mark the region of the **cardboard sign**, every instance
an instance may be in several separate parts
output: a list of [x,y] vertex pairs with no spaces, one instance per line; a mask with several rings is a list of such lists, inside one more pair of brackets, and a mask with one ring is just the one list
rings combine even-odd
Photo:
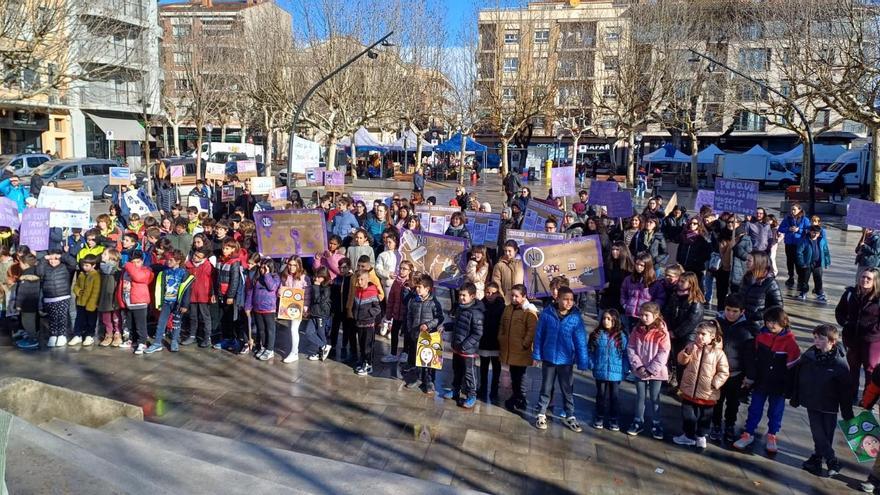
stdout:
[[721,212],[729,212],[737,214],[750,215],[754,215],[758,206],[758,182],[752,181],[717,178],[715,184],[714,199],[713,210]]
[[207,163],[205,171],[205,178],[215,180],[224,180],[226,177],[226,168],[225,164],[215,163]]
[[310,168],[305,170],[306,182],[306,186],[319,186],[323,185],[323,174],[326,169],[323,167],[318,167],[314,168]]
[[258,176],[256,161],[252,160],[241,160],[236,162],[237,170],[237,174],[239,179],[243,179]]
[[399,252],[403,260],[408,260],[412,262],[416,271],[424,272],[431,276],[435,282],[451,282],[460,278],[464,275],[468,243],[466,239],[428,233],[414,233],[408,230],[404,230],[400,241]]
[[433,234],[444,235],[448,226],[452,214],[461,211],[459,207],[418,205],[415,208],[415,214],[419,216],[421,226],[423,230]]
[[589,205],[604,205],[604,202],[606,195],[618,192],[619,188],[617,182],[609,181],[601,181],[593,178],[590,182],[589,196],[587,203]]
[[287,257],[292,255],[311,256],[322,253],[327,249],[327,237],[324,213],[321,209],[279,210],[254,212],[254,220],[256,224],[258,247],[260,253],[264,256],[275,258]]
[[250,177],[250,190],[251,194],[256,195],[268,195],[275,185],[273,177]]
[[142,216],[149,215],[151,211],[155,211],[155,209],[150,207],[150,205],[143,201],[139,196],[139,190],[135,189],[130,189],[123,196],[127,205],[129,208],[130,212],[135,212]]
[[271,189],[269,193],[269,197],[270,201],[286,201],[288,198],[288,190],[286,186],[282,186],[275,188]]
[[629,191],[620,191],[608,194],[604,198],[608,217],[613,218],[625,218],[633,216],[633,208],[632,197]]
[[49,245],[49,232],[50,228],[49,221],[51,211],[47,208],[28,208],[23,211],[20,228],[20,237],[19,244],[29,247],[33,251],[43,251],[48,249]]
[[540,201],[533,199],[528,201],[521,226],[521,230],[543,231],[546,220],[552,216],[561,224],[563,217],[563,212]]
[[130,168],[126,167],[109,167],[109,185],[129,185],[131,182],[131,172]]
[[525,245],[531,245],[551,241],[563,240],[567,238],[567,234],[561,233],[553,233],[529,231],[514,229],[507,229],[506,240],[514,240],[520,248]]
[[501,217],[500,213],[493,213],[466,211],[467,228],[471,236],[471,244],[475,246],[483,245],[489,247],[497,246],[500,232],[501,222]]
[[294,137],[290,147],[290,152],[292,168],[292,172],[302,174],[306,173],[306,169],[318,167],[320,159],[320,144],[316,142],[311,141],[295,136]]
[[550,282],[554,277],[563,276],[568,279],[570,288],[576,293],[591,290],[601,290],[604,286],[604,272],[600,241],[598,236],[593,235],[562,241],[555,241],[528,246],[522,252],[525,274],[525,280],[529,295],[536,297],[546,297],[551,295],[549,287]]
[[169,167],[170,175],[170,182],[173,184],[179,184],[183,182],[184,175],[185,173],[184,166],[180,165],[181,166],[173,166]]
[[868,201],[852,198],[849,203],[847,211],[846,220],[847,224],[865,228],[869,228],[875,230],[880,230],[880,204],[875,203]]
[[442,342],[442,332],[438,331],[434,332],[420,331],[417,343],[416,366],[420,367],[436,369],[442,369],[442,353],[443,349]]
[[567,167],[560,167],[551,169],[551,186],[554,197],[563,197],[576,195],[575,166],[569,166]]
[[667,202],[666,206],[664,208],[664,216],[669,216],[677,205],[678,198],[677,197],[677,191],[672,196]]
[[871,410],[865,410],[849,421],[843,420],[837,422],[846,440],[848,445],[853,452],[860,463],[863,462],[874,461],[877,457],[880,450],[880,426]]
[[374,201],[379,200],[386,204],[389,208],[392,201],[392,196],[386,191],[352,191],[351,196],[354,201],[363,201],[370,210],[371,206]]
[[221,202],[233,202],[235,199],[235,189],[234,185],[223,185],[221,189]]
[[279,302],[278,319],[291,321],[302,320],[304,304],[304,290],[300,288],[282,287],[279,290]]
[[712,207],[714,207],[715,195],[715,190],[698,190],[697,195],[695,200],[694,211],[695,214],[698,214],[701,208],[705,205]]
[[343,172],[339,171],[325,171],[323,174],[324,185],[327,192],[335,192],[339,193],[344,192],[345,186],[345,177]]
[[19,228],[20,222],[18,207],[15,202],[6,197],[0,197],[0,226],[4,227],[8,227],[14,230]]
[[92,192],[76,192],[54,187],[43,187],[37,200],[37,207],[50,209],[50,227],[88,229],[90,225],[90,214],[93,197]]

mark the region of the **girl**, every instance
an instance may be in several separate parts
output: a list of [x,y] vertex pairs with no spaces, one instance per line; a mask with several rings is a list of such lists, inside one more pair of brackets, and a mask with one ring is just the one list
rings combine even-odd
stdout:
[[346,255],[351,262],[352,266],[356,267],[360,256],[365,255],[369,257],[371,265],[375,265],[375,255],[369,235],[365,229],[359,227],[353,235],[351,246],[347,248]]
[[746,273],[743,277],[739,293],[743,297],[747,320],[758,323],[763,319],[764,310],[773,307],[783,307],[781,292],[775,278],[770,271],[769,259],[766,253],[754,251],[746,257]]
[[621,302],[621,289],[623,281],[626,277],[633,273],[634,269],[634,265],[631,254],[625,244],[620,241],[615,241],[611,246],[608,262],[604,267],[605,273],[605,279],[607,284],[601,295],[601,309],[614,309],[619,312],[623,310]]
[[116,288],[120,279],[119,268],[120,253],[114,249],[109,249],[102,252],[99,268],[101,281],[98,305],[97,309],[102,323],[105,329],[105,336],[98,346],[105,347],[109,346],[118,347],[122,344],[121,334],[122,330],[122,322],[119,304],[116,298]]
[[786,284],[787,289],[793,289],[795,285],[796,263],[797,248],[810,226],[810,222],[799,203],[792,203],[789,216],[788,214],[781,223],[778,230],[784,235],[784,239],[786,262],[788,277]]
[[718,247],[721,261],[720,268],[715,272],[716,286],[716,306],[719,312],[724,310],[727,293],[738,293],[745,271],[745,262],[752,249],[752,239],[745,228],[740,228],[741,224],[739,217],[732,216],[719,235]]
[[624,310],[625,317],[622,321],[624,330],[628,334],[637,323],[640,318],[640,308],[645,303],[651,301],[651,296],[649,288],[655,281],[655,272],[650,254],[641,253],[637,258],[634,264],[634,271],[624,278],[621,287],[621,305]]
[[336,277],[340,275],[338,264],[339,260],[345,257],[342,246],[342,239],[336,235],[330,235],[328,239],[328,249],[322,254],[316,255],[313,259],[313,271],[317,271],[320,267],[326,267],[328,270],[331,283]]
[[751,388],[752,392],[745,429],[740,438],[732,445],[739,450],[743,450],[754,442],[754,433],[764,413],[765,402],[769,402],[767,414],[768,418],[768,426],[765,449],[771,456],[778,452],[777,435],[780,429],[785,406],[789,369],[796,363],[800,356],[800,349],[790,328],[789,317],[781,307],[773,307],[764,312],[764,326],[755,340],[755,353],[751,364],[747,369],[747,377],[744,382],[746,386]]
[[358,332],[358,344],[360,348],[360,362],[354,371],[360,376],[366,376],[372,373],[372,358],[376,319],[381,313],[379,290],[370,280],[370,271],[362,270],[355,274],[356,285],[353,298],[352,315]]
[[642,252],[649,253],[653,261],[654,267],[658,269],[666,264],[668,259],[668,255],[665,238],[657,229],[658,225],[658,221],[656,217],[651,216],[644,219],[644,225],[643,229],[636,233],[630,242],[630,250],[635,255]]
[[[672,351],[675,356],[689,344],[694,341],[697,325],[702,321],[704,312],[703,307],[705,299],[698,285],[697,275],[692,272],[684,272],[679,280],[675,291],[671,294],[662,311],[664,319],[671,334]],[[675,380],[676,384],[680,383],[684,369],[676,366]]]
[[401,261],[401,256],[398,250],[399,238],[397,232],[390,230],[384,234],[384,249],[377,258],[375,266],[375,272],[381,283],[385,294],[387,294],[395,280],[395,275],[398,270],[398,266]]
[[[189,259],[191,262],[193,253],[197,251],[203,251],[206,253],[211,253],[212,249],[212,243],[210,246],[206,235],[203,233],[198,233],[193,236],[193,240],[192,247],[189,254]],[[216,265],[216,257],[212,255],[209,255],[208,260],[212,265]]]
[[398,349],[399,337],[405,321],[407,304],[412,291],[412,280],[414,269],[411,261],[405,260],[400,262],[398,269],[393,282],[387,294],[387,299],[385,319],[391,321],[391,333],[390,354],[383,357],[381,362],[388,363],[402,362],[406,363],[408,357],[414,351],[415,345],[408,337],[408,333],[404,332],[403,352],[398,356]]
[[411,215],[410,208],[400,207],[397,212],[396,216],[395,227],[399,230],[406,228],[407,222]]
[[[625,229],[623,233],[623,241],[625,245],[629,248],[632,240],[635,236],[642,228],[642,218],[638,215],[634,215],[629,221],[629,228]],[[631,251],[631,255],[634,257],[638,254]]]
[[590,334],[588,345],[591,367],[596,384],[596,413],[592,426],[597,429],[607,428],[612,431],[619,431],[618,414],[618,400],[620,384],[629,371],[629,362],[626,356],[627,340],[626,334],[622,330],[619,313],[612,308],[603,312],[600,323]]
[[225,348],[234,352],[249,351],[247,333],[243,325],[239,322],[238,305],[236,300],[242,287],[243,273],[239,252],[240,246],[238,242],[232,239],[227,239],[223,244],[221,257],[216,268],[217,276],[215,283],[215,292],[220,308],[222,330],[224,334],[224,340],[214,345],[214,349],[221,350]]
[[644,413],[647,398],[651,399],[653,424],[652,435],[655,439],[662,440],[664,435],[659,412],[661,384],[669,378],[667,364],[671,346],[670,337],[659,306],[655,303],[648,302],[641,305],[639,322],[630,336],[627,346],[627,351],[630,367],[636,377],[637,399],[633,422],[626,433],[634,437],[643,431]]
[[445,235],[460,238],[467,239],[470,243],[471,235],[467,228],[464,216],[461,212],[454,212],[451,216],[449,225],[445,231]]
[[683,434],[672,439],[677,445],[695,446],[699,449],[705,449],[714,406],[720,397],[720,389],[729,377],[728,361],[722,347],[721,329],[717,321],[711,320],[699,324],[696,331],[696,338],[677,354],[678,368],[684,368],[680,388],[682,402]]
[[538,319],[537,314],[537,308],[528,301],[526,287],[521,284],[515,284],[508,292],[511,301],[502,314],[498,337],[500,352],[500,361],[509,367],[512,395],[504,404],[509,411],[525,411],[528,407],[526,396],[526,385],[524,379],[527,368],[533,364],[532,355],[533,342]]
[[[304,270],[302,260],[299,256],[293,255],[286,261],[285,266],[280,274],[281,286],[302,289],[304,294],[303,314],[307,314],[309,310],[311,291],[309,290],[311,282],[309,277]],[[291,350],[287,357],[282,361],[285,363],[291,363],[298,360],[299,344],[299,328],[301,324],[301,319],[290,320],[291,344]]]
[[522,262],[517,256],[519,252],[518,244],[513,240],[507,240],[504,245],[503,254],[494,268],[492,274],[492,281],[497,284],[500,288],[506,304],[510,304],[511,300],[511,291],[515,285],[523,284],[524,280],[524,270]]
[[326,268],[322,267],[315,272],[311,288],[310,301],[306,331],[307,340],[310,344],[311,350],[307,360],[314,361],[318,360],[325,361],[332,347],[327,341],[332,324],[331,317],[330,281],[329,272]]
[[[504,301],[500,294],[500,290],[497,284],[490,283],[486,286],[483,301],[485,307],[483,332],[479,345],[478,354],[480,358],[480,384],[477,394],[479,398],[485,399],[488,390],[488,399],[493,402],[497,400],[501,371],[501,365],[499,353],[498,333],[502,315],[505,308]],[[492,369],[492,380],[490,389],[488,378],[490,365]]]
[[530,188],[523,186],[520,192],[520,196],[515,200],[515,204],[519,207],[520,212],[525,212],[529,201],[532,197],[531,193]]
[[466,280],[474,284],[477,290],[476,295],[478,300],[484,300],[486,282],[489,271],[489,263],[485,246],[475,246],[471,248],[470,257],[466,269]]
[[164,216],[160,224],[160,233],[163,235],[170,235],[173,231],[173,224],[172,219],[168,216]]
[[274,358],[276,331],[277,303],[276,295],[280,284],[280,278],[276,272],[275,263],[270,259],[261,259],[254,263],[256,270],[254,279],[250,285],[245,300],[245,311],[251,314],[257,330],[258,340],[257,344],[262,350],[254,356],[261,361],[268,361]]
[[96,227],[100,234],[99,243],[106,248],[115,248],[120,252],[122,248],[121,243],[121,238],[122,230],[115,226],[111,218],[108,214],[100,214],[96,220]]

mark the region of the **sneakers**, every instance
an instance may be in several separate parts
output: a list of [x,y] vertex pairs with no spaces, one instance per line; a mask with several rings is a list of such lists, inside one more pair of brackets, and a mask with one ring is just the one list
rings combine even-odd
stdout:
[[19,349],[26,350],[35,350],[40,348],[38,340],[27,338],[23,338],[16,341],[15,344]]
[[827,296],[823,293],[819,294],[817,294],[816,297],[817,302],[822,303],[827,303]]
[[673,442],[677,445],[688,446],[696,446],[696,440],[689,438],[684,434],[679,435],[673,438]]
[[399,359],[397,355],[390,354],[382,357],[381,360],[382,363],[395,363],[399,361]]
[[418,380],[414,380],[416,381],[409,382],[405,382],[404,387],[408,389],[411,389],[419,387],[420,383]]
[[570,429],[575,432],[579,433],[583,431],[582,427],[574,416],[569,416],[564,420],[564,424]]
[[307,360],[312,361],[317,361],[321,358],[316,354],[310,354],[307,358]]
[[110,345],[113,347],[119,347],[122,343],[122,341],[121,334],[117,332],[113,334],[112,340]]
[[604,428],[604,419],[601,417],[595,417],[591,425],[594,429],[601,430]]
[[332,348],[333,347],[329,344],[325,344],[321,349],[321,354],[320,359],[321,361],[325,361],[329,355]]
[[372,373],[372,366],[368,364],[360,367],[356,370],[356,374],[359,376],[367,376]]
[[698,436],[696,439],[696,448],[702,450],[706,449],[707,447],[707,438],[704,436]]
[[540,430],[546,430],[548,427],[547,418],[545,414],[538,414],[536,418],[535,427]]
[[94,338],[91,336],[86,336],[83,340],[82,345],[87,347],[90,346],[94,345]]
[[147,348],[146,344],[141,343],[135,348],[134,353],[136,355],[143,355]]
[[241,347],[238,352],[238,355],[246,355],[250,353],[250,345],[246,343],[244,343]]
[[422,384],[421,389],[425,394],[430,396],[434,396],[436,392],[436,387],[434,383],[432,382],[433,383]]
[[625,434],[632,436],[636,436],[640,434],[643,430],[643,426],[641,422],[634,421],[627,430]]
[[107,347],[111,345],[113,340],[113,335],[109,333],[106,333],[104,338],[103,338],[99,344],[100,347]]
[[789,278],[786,282],[785,285],[787,289],[793,289],[795,285],[795,282],[793,278]]
[[207,348],[212,347],[210,340],[203,340],[199,342],[198,347],[201,348]]
[[172,341],[170,345],[170,352],[179,352],[179,346],[180,344],[176,341]]
[[269,361],[273,359],[275,354],[274,351],[264,350],[257,358],[261,361]]
[[709,437],[712,441],[720,441],[722,438],[722,430],[720,426],[712,426],[710,430]]
[[657,422],[654,422],[652,428],[652,437],[655,439],[659,440],[663,440],[664,438],[664,432],[661,424]]
[[873,476],[869,476],[868,479],[860,483],[860,487],[863,492],[868,493],[874,493],[875,489],[875,480]]
[[63,336],[58,336],[56,342],[56,347],[64,347],[68,345],[68,341],[66,336],[62,335]]
[[451,389],[445,389],[440,395],[441,398],[449,400],[456,399],[457,401],[458,395],[455,390]]
[[736,439],[736,434],[734,425],[730,425],[724,428],[724,441],[729,444],[733,443]]
[[805,470],[816,476],[821,476],[822,472],[822,457],[817,454],[812,454],[808,459],[803,462],[802,467]]
[[807,296],[806,292],[800,292],[798,296],[796,296],[797,299],[801,301],[806,301],[807,297]]
[[608,425],[608,429],[613,432],[619,432],[620,428],[617,420],[610,420]]
[[399,354],[398,361],[398,362],[402,363],[406,363],[408,358],[408,354],[406,352],[402,352]]
[[47,343],[47,347],[52,348],[57,346],[57,337],[55,336],[50,336]]
[[222,350],[224,345],[222,341],[214,344],[213,344],[212,348],[215,350]]
[[186,346],[191,345],[196,342],[196,337],[193,335],[191,335],[179,343],[181,344],[180,345]]
[[28,335],[27,334],[24,330],[25,329],[17,329],[12,335],[12,339],[15,340],[19,340],[24,338]]
[[733,447],[738,450],[743,450],[753,444],[754,440],[753,436],[747,432],[743,432],[740,437],[737,441],[733,443]]
[[128,349],[132,347],[132,341],[127,339],[120,343],[119,348],[124,349]]
[[282,362],[287,364],[292,363],[298,361],[298,353],[296,352],[291,352],[284,358]]
[[[144,353],[149,354],[151,354],[162,351],[164,348],[161,341],[156,341],[147,348],[144,352]],[[139,347],[140,349],[140,344]]]
[[477,401],[476,396],[469,396],[460,406],[466,409],[472,409],[475,405]]
[[775,455],[778,451],[777,438],[775,434],[768,434],[766,441],[765,448],[768,455]]
[[831,477],[835,476],[841,472],[842,467],[840,461],[835,458],[826,460],[826,464],[828,472],[828,476]]
[[[67,343],[68,346],[75,346],[80,345],[84,342],[80,336],[73,336]],[[59,339],[60,341],[60,336]]]

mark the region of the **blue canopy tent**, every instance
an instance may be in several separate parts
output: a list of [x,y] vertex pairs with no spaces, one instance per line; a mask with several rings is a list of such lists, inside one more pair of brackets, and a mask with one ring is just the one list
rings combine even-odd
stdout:
[[[460,152],[462,143],[462,133],[456,133],[449,139],[441,143],[434,148],[434,152]],[[486,153],[489,147],[480,144],[468,137],[465,144],[465,152]]]

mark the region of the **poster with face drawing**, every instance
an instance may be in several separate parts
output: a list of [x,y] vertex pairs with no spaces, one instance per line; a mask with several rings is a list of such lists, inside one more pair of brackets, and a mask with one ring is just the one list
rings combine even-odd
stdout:
[[442,369],[442,346],[441,331],[431,332],[424,331],[419,333],[417,345],[416,366],[437,369]]
[[279,319],[295,321],[296,320],[302,320],[304,301],[304,290],[300,288],[283,287],[279,289]]
[[554,277],[563,276],[568,279],[570,288],[576,293],[592,290],[601,290],[604,286],[604,278],[603,261],[599,237],[594,235],[559,241],[554,241],[531,245],[523,248],[522,257],[525,268],[525,280],[529,295],[536,297],[546,297],[551,295],[549,288],[550,282]]
[[404,229],[399,248],[401,258],[412,262],[416,271],[426,273],[432,277],[436,283],[451,283],[461,278],[464,272],[468,243],[467,239],[421,232],[416,234]]
[[847,442],[859,462],[863,462],[874,461],[880,452],[880,427],[874,415],[871,411],[865,410],[850,420],[842,420],[837,423],[842,431]]

